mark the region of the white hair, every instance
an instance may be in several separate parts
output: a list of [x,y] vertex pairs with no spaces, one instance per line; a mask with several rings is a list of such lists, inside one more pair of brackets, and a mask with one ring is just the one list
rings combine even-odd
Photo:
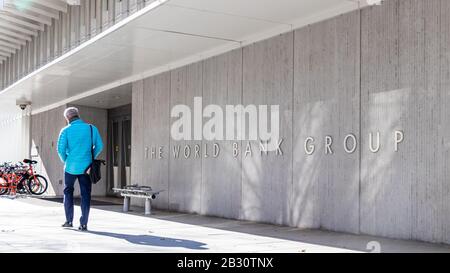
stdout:
[[67,107],[69,108],[65,109],[64,113],[64,117],[69,121],[73,119],[74,118],[79,117],[79,110],[75,107]]

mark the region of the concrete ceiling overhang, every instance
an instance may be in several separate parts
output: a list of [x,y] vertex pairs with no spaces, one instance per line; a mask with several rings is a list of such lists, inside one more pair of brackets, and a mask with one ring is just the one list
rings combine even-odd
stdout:
[[33,114],[49,109],[129,83],[133,81],[231,50],[302,26],[360,8],[361,4],[356,0],[167,0],[158,0],[90,40],[0,92],[0,108],[2,112],[15,107],[16,100],[27,100],[32,102]]
[[4,62],[9,57],[15,53],[19,48],[34,37],[38,35],[38,31],[43,31],[45,25],[52,25],[52,19],[58,20],[60,17],[60,12],[67,13],[67,2],[60,0],[0,0],[0,49],[2,52],[2,57],[0,57],[0,64]]

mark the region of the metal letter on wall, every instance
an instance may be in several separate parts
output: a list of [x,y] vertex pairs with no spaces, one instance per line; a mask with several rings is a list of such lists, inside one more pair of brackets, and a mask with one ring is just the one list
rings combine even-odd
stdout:
[[375,149],[373,146],[373,135],[372,131],[369,135],[369,148],[372,153],[377,153],[379,151],[380,147],[380,133],[378,130],[377,135],[377,145]]
[[239,154],[239,147],[237,142],[234,142],[233,145],[233,157],[234,157],[236,158]]
[[[357,141],[355,135],[351,134],[350,134],[346,136],[344,140],[344,148],[346,152],[346,153],[350,154],[354,153],[357,147]],[[350,150],[348,147],[348,140],[351,138],[353,141],[353,146]]]
[[402,142],[403,142],[404,138],[404,134],[403,131],[395,131],[395,152],[398,152],[398,144]]
[[184,150],[184,156],[186,159],[190,157],[191,151],[191,147],[189,145],[185,145]]
[[326,136],[325,139],[325,154],[333,154],[333,152],[331,148],[331,146],[333,142],[333,140],[331,136]]
[[198,144],[197,143],[194,147],[194,158],[200,158],[200,145]]
[[219,156],[220,152],[220,147],[218,143],[214,143],[213,148],[213,157],[216,158]]
[[252,156],[252,150],[250,142],[248,142],[246,148],[245,153],[245,157],[249,156],[248,155]]
[[306,138],[306,139],[304,143],[304,148],[307,155],[311,155],[313,154],[315,149],[315,145],[313,144],[309,145],[308,143],[310,142],[314,142],[314,138],[310,137]]
[[277,144],[276,151],[277,155],[283,155],[283,150],[281,148],[281,144],[283,143],[283,139],[280,139]]

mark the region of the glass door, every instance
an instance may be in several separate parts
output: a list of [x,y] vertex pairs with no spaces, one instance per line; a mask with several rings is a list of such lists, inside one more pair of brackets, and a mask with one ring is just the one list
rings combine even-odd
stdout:
[[122,186],[129,185],[131,184],[131,120],[123,120],[122,125],[122,149],[124,153],[123,155],[124,175],[122,175]]
[[118,121],[112,121],[112,148],[111,146],[112,151],[111,156],[112,154],[112,175],[111,180],[113,184],[111,188],[120,188],[122,187],[120,179],[121,147],[120,143],[121,141],[119,132],[120,128],[120,122]]
[[108,141],[108,175],[109,177],[108,195],[115,195],[112,189],[115,188],[122,188],[131,183],[131,116],[126,114],[119,115],[110,115],[108,125],[109,136]]

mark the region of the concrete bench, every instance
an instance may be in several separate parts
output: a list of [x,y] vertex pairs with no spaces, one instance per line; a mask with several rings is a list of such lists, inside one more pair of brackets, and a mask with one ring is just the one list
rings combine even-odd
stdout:
[[113,192],[120,193],[122,197],[124,197],[123,211],[128,213],[130,205],[130,200],[132,197],[137,198],[145,199],[145,215],[151,215],[151,200],[156,198],[159,194],[165,190],[155,191],[151,189],[153,188],[146,186],[131,185],[133,186],[127,186],[123,189],[119,188],[113,188]]

